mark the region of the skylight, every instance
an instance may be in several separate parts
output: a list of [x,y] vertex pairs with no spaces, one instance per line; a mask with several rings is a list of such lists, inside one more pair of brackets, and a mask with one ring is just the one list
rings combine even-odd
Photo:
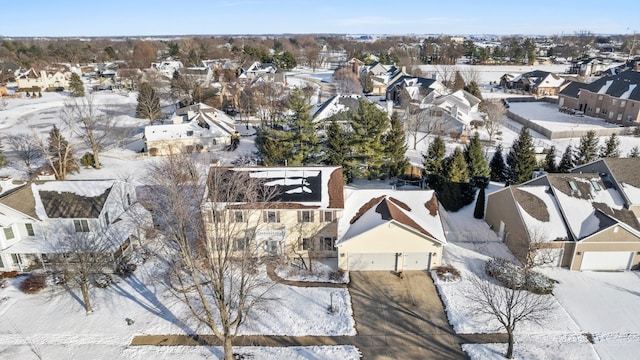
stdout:
[[574,181],[569,181],[568,183],[571,190],[572,191],[578,191],[578,189]]
[[601,189],[600,185],[594,180],[591,180],[591,183],[593,187],[596,191],[600,191]]

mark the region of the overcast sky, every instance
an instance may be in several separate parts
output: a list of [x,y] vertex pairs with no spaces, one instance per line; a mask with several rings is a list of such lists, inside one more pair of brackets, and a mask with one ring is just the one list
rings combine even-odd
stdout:
[[459,0],[455,1],[437,0],[406,0],[402,1],[356,0],[175,0],[119,0],[97,1],[51,0],[2,1],[0,5],[2,16],[0,22],[0,36],[121,36],[154,35],[326,33],[373,34],[516,34],[566,35],[584,31],[600,34],[618,34],[640,32],[640,3],[636,0],[620,0],[607,2],[586,0],[582,1],[548,0],[523,1]]

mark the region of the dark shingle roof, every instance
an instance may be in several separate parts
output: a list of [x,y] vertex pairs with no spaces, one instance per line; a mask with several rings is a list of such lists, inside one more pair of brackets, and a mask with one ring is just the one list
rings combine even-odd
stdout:
[[94,197],[88,197],[79,195],[69,192],[43,191],[38,191],[46,213],[49,218],[98,218],[112,188],[107,188],[104,193]]
[[640,188],[640,158],[607,158],[603,159],[615,178],[620,183],[625,183]]
[[578,99],[579,95],[579,91],[583,88],[587,87],[588,85],[589,84],[578,82],[571,81],[568,85],[558,94]]
[[[580,88],[583,88],[594,93],[598,93],[601,92],[610,96],[618,98],[630,90],[631,90],[631,86],[636,85],[634,89],[630,92],[626,98],[634,100],[640,101],[640,76],[640,72],[632,71],[625,71],[618,74],[604,77],[597,80],[590,84],[585,84]],[[566,89],[560,94],[575,97],[578,95],[572,95]],[[607,88],[607,83],[611,82],[609,86]]]
[[517,202],[523,209],[526,212],[534,218],[540,221],[549,222],[550,216],[544,201],[533,194],[516,188],[512,188],[513,195]]

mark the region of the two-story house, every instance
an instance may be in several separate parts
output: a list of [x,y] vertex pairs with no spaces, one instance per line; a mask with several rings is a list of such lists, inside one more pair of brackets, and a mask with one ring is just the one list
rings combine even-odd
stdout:
[[589,84],[576,82],[571,84],[559,93],[559,106],[580,111],[587,115],[601,118],[608,122],[618,124],[622,126],[637,126],[640,121],[640,80],[640,72],[628,70],[615,75],[603,77]]
[[[66,254],[79,251],[90,251],[94,254],[104,256],[112,270],[131,247],[133,241],[137,242],[145,240],[143,228],[150,223],[150,213],[137,202],[135,188],[132,184],[114,180],[88,180],[70,181],[34,181],[12,186],[0,194],[0,271],[22,271],[37,267],[46,267],[64,258]],[[85,245],[81,248],[73,247],[81,243]]]
[[46,71],[44,70],[38,72],[32,68],[16,77],[16,81],[19,91],[43,91],[47,89],[67,89],[69,86],[70,72],[64,72],[57,70]]

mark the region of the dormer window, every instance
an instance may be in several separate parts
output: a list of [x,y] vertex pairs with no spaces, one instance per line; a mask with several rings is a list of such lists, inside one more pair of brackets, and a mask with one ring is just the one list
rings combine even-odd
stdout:
[[3,228],[3,230],[5,237],[6,240],[11,240],[15,238],[15,235],[12,228],[10,227],[6,227],[8,228]]
[[194,132],[191,130],[190,130],[186,132],[186,135],[189,136],[193,136]]
[[88,221],[85,219],[81,220],[73,220],[75,231],[75,232],[79,233],[80,232],[89,232],[89,230]]
[[34,233],[33,225],[30,223],[25,223],[25,226],[28,236],[35,236],[35,231]]

